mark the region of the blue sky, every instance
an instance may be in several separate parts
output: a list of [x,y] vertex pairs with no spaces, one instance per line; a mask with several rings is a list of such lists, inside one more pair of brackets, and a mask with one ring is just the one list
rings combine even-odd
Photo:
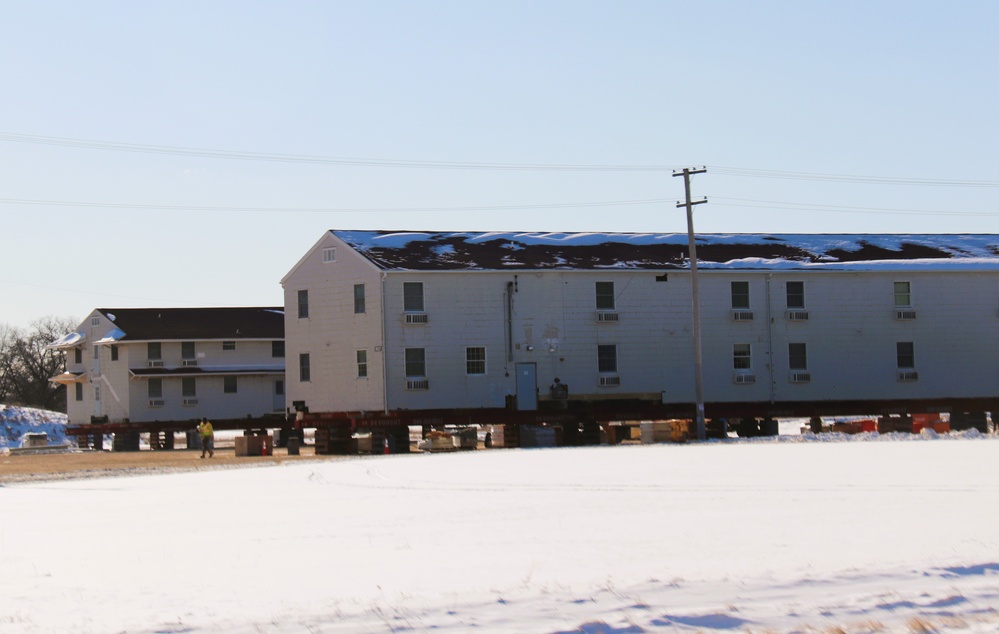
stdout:
[[[671,176],[672,169],[706,164],[708,172],[693,179],[694,195],[710,199],[695,210],[699,232],[999,233],[999,135],[995,36],[999,2],[655,2],[647,1],[178,2],[6,2],[0,5],[0,103],[1,323],[19,326],[48,315],[81,319],[94,307],[282,304],[279,280],[327,229],[385,229],[685,232],[682,180]],[[556,166],[637,166],[644,169],[560,169]]]

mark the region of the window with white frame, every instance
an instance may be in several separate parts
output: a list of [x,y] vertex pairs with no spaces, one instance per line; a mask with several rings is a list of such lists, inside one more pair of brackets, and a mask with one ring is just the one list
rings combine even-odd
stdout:
[[356,284],[353,286],[354,300],[354,314],[362,314],[366,312],[365,297],[365,284]]
[[788,349],[789,369],[795,371],[802,371],[807,370],[807,352],[805,343],[788,343]]
[[301,319],[309,318],[309,294],[307,289],[298,290],[297,296],[298,300],[298,318]]
[[336,247],[327,247],[322,249],[322,259],[323,263],[332,263],[336,261]]
[[595,301],[597,310],[615,310],[615,305],[614,282],[595,282]]
[[197,396],[196,385],[196,377],[182,377],[182,396],[185,398],[192,398]]
[[616,373],[618,370],[617,355],[617,346],[612,344],[603,344],[597,346],[597,350],[598,372],[603,373]]
[[153,361],[162,360],[161,351],[161,342],[148,342],[147,345],[147,356],[148,360]]
[[407,378],[426,378],[425,348],[405,348],[405,374]]
[[223,392],[227,394],[234,394],[238,392],[237,376],[233,375],[227,375],[223,377]]
[[803,281],[786,281],[786,307],[789,309],[805,309],[805,290]]
[[486,375],[486,347],[466,347],[466,375]]
[[196,358],[195,342],[191,341],[185,341],[181,343],[181,358],[184,360],[192,360]]
[[912,306],[911,301],[911,286],[909,281],[897,281],[893,283],[894,295],[894,306],[897,308],[907,308]]
[[360,378],[366,378],[368,375],[368,371],[367,350],[356,350],[356,355],[357,377]]
[[403,282],[403,290],[404,312],[424,312],[424,286],[422,282]]
[[752,368],[751,361],[751,344],[747,343],[738,343],[733,345],[733,368],[736,370],[748,370]]
[[749,281],[733,281],[731,284],[731,304],[733,309],[750,309]]
[[162,378],[149,378],[147,388],[149,399],[161,399],[163,395],[162,384]]
[[311,382],[310,353],[301,353],[299,356],[299,366],[300,382]]
[[222,341],[222,351],[232,351],[236,350],[236,341]]
[[74,362],[77,364],[83,364],[83,352],[82,348],[74,348]]

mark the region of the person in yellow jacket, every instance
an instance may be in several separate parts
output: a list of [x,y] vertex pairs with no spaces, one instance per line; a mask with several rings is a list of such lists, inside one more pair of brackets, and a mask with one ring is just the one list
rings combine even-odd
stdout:
[[204,460],[206,451],[210,458],[214,457],[214,433],[212,425],[204,416],[198,426],[198,430],[201,441],[202,451],[201,458]]

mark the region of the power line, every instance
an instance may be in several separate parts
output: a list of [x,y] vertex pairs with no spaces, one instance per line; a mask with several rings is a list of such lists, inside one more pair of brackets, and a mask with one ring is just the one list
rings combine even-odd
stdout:
[[384,167],[438,169],[533,171],[593,171],[660,172],[673,170],[670,166],[656,165],[572,164],[538,163],[498,163],[365,158],[338,157],[238,151],[128,143],[7,133],[0,132],[0,141],[112,151],[238,160],[338,165],[366,167]]
[[[507,163],[446,161],[323,156],[228,150],[106,141],[0,132],[0,141],[111,151],[237,160],[371,167],[474,170],[529,171],[559,171],[652,172],[677,171],[673,166],[646,164],[570,164],[548,163]],[[898,177],[777,170],[738,167],[710,166],[713,174],[740,177],[868,184],[992,188],[999,188],[999,180],[980,180]]]
[[754,169],[748,168],[710,166],[712,173],[744,177],[854,183],[901,185],[930,186],[967,187],[999,188],[999,181],[896,177],[890,177],[821,173]]
[[645,199],[614,201],[513,205],[442,207],[354,208],[315,208],[190,206],[122,203],[0,198],[0,204],[75,207],[100,207],[110,209],[134,209],[184,211],[253,212],[268,213],[350,213],[445,212],[524,210],[566,208],[576,208],[662,204],[672,199]]
[[757,200],[711,196],[712,203],[721,206],[727,206],[793,210],[798,211],[810,211],[836,213],[861,213],[882,214],[915,215],[966,216],[989,217],[999,216],[999,212],[954,211],[942,210],[866,207],[818,204],[782,201]]

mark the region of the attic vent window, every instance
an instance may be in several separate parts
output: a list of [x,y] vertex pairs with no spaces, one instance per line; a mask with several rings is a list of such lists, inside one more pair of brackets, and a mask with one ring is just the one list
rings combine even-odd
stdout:
[[322,259],[323,263],[332,263],[336,261],[336,247],[328,247],[323,249],[322,254]]

